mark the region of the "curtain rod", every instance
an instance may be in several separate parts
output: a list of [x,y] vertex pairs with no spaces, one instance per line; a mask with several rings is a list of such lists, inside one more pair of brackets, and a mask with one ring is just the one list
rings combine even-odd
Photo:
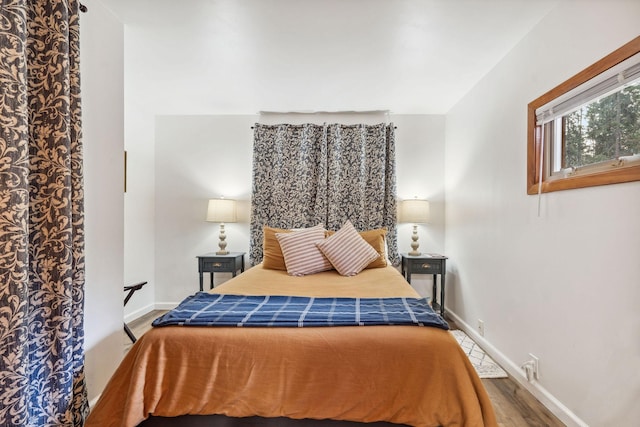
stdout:
[[331,111],[325,111],[303,110],[281,111],[276,111],[262,110],[257,113],[260,115],[280,115],[287,114],[304,115],[327,114],[390,114],[390,110],[353,110]]
[[[386,109],[387,110],[353,110],[331,111],[298,110],[288,111],[272,111],[262,110],[257,113],[261,116],[273,116],[288,115],[305,116],[328,115],[360,115],[383,114],[389,118],[390,110]],[[251,126],[251,129],[254,129],[254,126]],[[397,126],[394,126],[394,129],[397,129]]]
[[85,13],[89,10],[88,9],[84,4],[80,3],[79,4],[79,10],[84,13]]
[[[329,115],[361,115],[384,114],[389,118],[390,110],[386,109],[384,110],[353,110],[331,111],[303,110],[279,111],[274,111],[262,110],[257,113],[261,116],[276,116],[287,115],[306,116]],[[253,125],[250,129],[254,129]],[[397,129],[396,125],[393,129]]]
[[[251,129],[254,129],[254,126],[251,126]],[[397,126],[394,126],[394,129],[397,129]]]

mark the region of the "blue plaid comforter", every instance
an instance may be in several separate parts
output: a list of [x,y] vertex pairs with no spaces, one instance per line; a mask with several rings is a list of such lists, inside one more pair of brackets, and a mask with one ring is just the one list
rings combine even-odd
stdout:
[[153,326],[167,326],[171,325],[192,326],[275,327],[318,327],[341,326],[396,325],[432,326],[447,330],[448,323],[431,309],[426,299],[409,298],[323,298],[288,296],[251,296],[210,294],[206,292],[199,292],[187,298],[174,309],[155,320]]

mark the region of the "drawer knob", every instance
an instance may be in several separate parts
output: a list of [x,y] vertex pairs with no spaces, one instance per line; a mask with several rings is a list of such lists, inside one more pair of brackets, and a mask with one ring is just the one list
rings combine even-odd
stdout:
[[222,265],[222,263],[213,263],[213,267],[221,267]]
[[429,269],[427,268],[431,268],[431,265],[427,263],[423,263],[425,264],[422,264],[422,268]]

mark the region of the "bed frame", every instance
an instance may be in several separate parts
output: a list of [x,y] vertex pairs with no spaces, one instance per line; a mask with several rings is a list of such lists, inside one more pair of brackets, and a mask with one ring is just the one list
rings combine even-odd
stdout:
[[204,416],[189,415],[169,418],[152,416],[140,424],[139,427],[357,427],[361,426],[374,427],[393,427],[406,426],[403,424],[396,424],[385,422],[361,423],[348,421],[326,420],[316,420],[308,419],[296,420],[282,417],[276,418],[249,417],[245,418],[238,418],[228,417],[221,415],[210,415]]

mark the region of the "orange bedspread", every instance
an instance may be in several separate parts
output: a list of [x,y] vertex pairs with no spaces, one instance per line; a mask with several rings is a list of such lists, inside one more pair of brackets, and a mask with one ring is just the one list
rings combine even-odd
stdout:
[[[172,326],[152,329],[140,338],[127,354],[89,415],[86,426],[135,426],[150,415],[170,417],[187,414],[220,414],[236,417],[251,416],[349,420],[362,422],[385,421],[416,426],[497,426],[493,409],[479,377],[452,335],[447,331],[431,327],[399,326],[280,328],[183,327]],[[288,277],[284,271],[267,270],[257,266],[211,291],[217,293],[328,296],[418,296],[393,267],[366,270],[354,277],[345,278],[334,272],[326,272],[302,278]]]

